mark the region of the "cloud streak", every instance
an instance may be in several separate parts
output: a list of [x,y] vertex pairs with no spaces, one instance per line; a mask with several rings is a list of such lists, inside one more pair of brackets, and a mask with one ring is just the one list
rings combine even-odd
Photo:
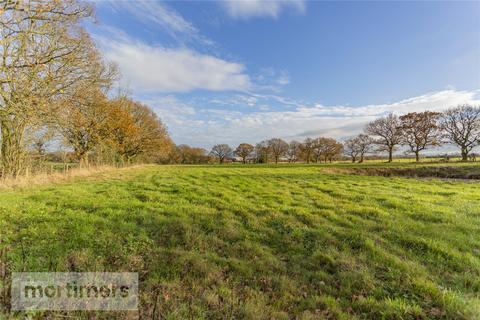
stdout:
[[[285,111],[263,111],[259,108],[249,112],[237,112],[242,108],[252,109],[252,106],[239,105],[235,108],[231,104],[229,109],[220,109],[214,110],[200,106],[194,106],[195,114],[188,115],[182,114],[178,115],[182,122],[181,126],[174,125],[170,126],[173,137],[177,143],[185,143],[208,148],[217,143],[227,143],[233,146],[243,142],[254,143],[272,137],[279,137],[289,140],[302,140],[307,137],[313,137],[322,135],[342,139],[347,138],[361,132],[365,124],[379,116],[392,112],[399,114],[417,111],[432,110],[441,111],[450,107],[465,103],[480,104],[480,90],[471,91],[443,90],[422,95],[387,104],[375,104],[364,106],[325,106],[317,104],[309,106],[299,103],[294,109]],[[258,97],[254,100],[256,105],[279,103],[280,99],[270,96]],[[228,101],[227,105],[235,101],[248,101],[248,99],[236,97]],[[156,106],[155,98],[148,102]]]
[[221,6],[223,7],[229,16],[235,19],[246,19],[258,17],[263,17],[278,18],[282,11],[288,9],[292,9],[297,12],[301,13],[305,12],[305,2],[302,0],[277,0],[273,1],[257,0],[234,0],[232,1],[220,1]]
[[136,20],[150,29],[160,29],[176,40],[181,43],[190,42],[197,42],[203,45],[213,45],[213,41],[201,35],[198,29],[190,22],[184,19],[180,14],[163,2],[155,1],[136,0],[134,1],[106,1],[102,4],[107,4],[115,10],[127,13]]

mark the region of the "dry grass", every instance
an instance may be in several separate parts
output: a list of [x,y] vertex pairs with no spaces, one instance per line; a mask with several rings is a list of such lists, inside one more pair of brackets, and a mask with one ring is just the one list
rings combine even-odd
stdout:
[[123,170],[135,167],[139,167],[142,165],[129,166],[120,168],[109,165],[103,165],[101,166],[92,166],[84,168],[73,168],[65,172],[56,172],[50,173],[44,172],[32,175],[27,175],[8,178],[0,179],[0,189],[10,189],[37,186],[53,183],[58,183],[70,180],[77,177],[83,177],[94,176],[100,173],[109,172],[115,170]]

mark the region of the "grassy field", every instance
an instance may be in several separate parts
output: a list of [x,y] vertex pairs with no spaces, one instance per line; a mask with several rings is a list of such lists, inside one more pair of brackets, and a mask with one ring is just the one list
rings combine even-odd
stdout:
[[[357,165],[300,165],[150,166],[113,171],[40,187],[0,191],[0,305],[8,309],[8,274],[13,271],[133,271],[139,273],[141,284],[140,319],[480,319],[480,182],[470,181],[371,176],[324,169],[353,168]],[[103,319],[135,317],[128,313],[71,313],[67,316]],[[34,318],[54,317],[67,314],[33,313]],[[462,170],[478,170],[480,164],[462,165]],[[378,163],[365,166],[387,168],[385,164]],[[397,167],[416,166],[412,164],[392,164]]]
[[360,165],[343,163],[329,166],[324,166],[321,170],[326,173],[333,173],[388,177],[392,176],[422,178],[432,178],[472,180],[480,180],[480,164],[464,162],[454,163],[429,163],[425,162],[421,163],[398,163],[384,164],[372,162],[368,162]]

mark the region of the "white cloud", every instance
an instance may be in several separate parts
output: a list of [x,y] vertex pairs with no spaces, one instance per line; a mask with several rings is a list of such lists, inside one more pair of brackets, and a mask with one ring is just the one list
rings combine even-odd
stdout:
[[[287,111],[268,111],[276,108],[265,109],[260,108],[252,112],[244,113],[233,110],[231,105],[225,110],[213,110],[205,108],[198,108],[196,114],[188,115],[182,115],[186,125],[171,127],[172,134],[176,142],[191,144],[198,146],[209,147],[217,143],[227,143],[233,145],[243,142],[255,143],[273,137],[279,137],[289,140],[295,139],[302,140],[306,137],[313,137],[322,135],[342,139],[361,132],[365,124],[379,116],[391,112],[402,114],[415,111],[434,110],[440,111],[450,107],[465,103],[480,104],[480,91],[466,91],[444,90],[415,97],[392,103],[361,106],[326,106],[320,105],[306,106],[300,103],[294,109]],[[278,103],[282,100],[274,96],[256,96],[257,102],[263,107],[266,100],[272,103]],[[292,108],[291,103],[287,107]],[[289,98],[284,100],[290,102]]]
[[255,97],[250,95],[240,94],[235,94],[234,96],[222,99],[216,98],[209,100],[209,102],[218,105],[237,107],[246,106],[251,107],[253,108],[257,106],[258,99]]
[[141,99],[140,100],[150,106],[167,126],[171,136],[175,142],[179,144],[187,142],[187,143],[192,144],[190,135],[191,131],[187,128],[202,128],[207,125],[205,121],[197,118],[198,114],[197,110],[188,104],[181,101],[172,95],[168,95],[164,96],[157,96]]
[[290,82],[289,74],[286,70],[282,70],[278,71],[271,67],[267,67],[265,68],[261,68],[257,74],[252,77],[255,81],[255,89],[261,91],[266,91],[264,90],[275,92],[281,92],[284,86],[289,84]]
[[441,111],[453,106],[467,102],[475,103],[478,92],[474,91],[458,91],[450,89],[441,91],[434,92],[393,103],[370,105],[357,107],[347,106],[325,106],[318,104],[313,107],[302,107],[297,110],[308,115],[323,115],[349,117],[376,116],[391,112],[399,114],[429,110]]
[[305,2],[302,0],[230,0],[222,0],[221,4],[228,14],[233,18],[242,19],[246,19],[254,17],[265,17],[277,18],[284,9],[292,9],[302,13],[305,11]]
[[202,54],[188,48],[167,48],[149,45],[145,43],[132,41],[124,37],[120,39],[111,39],[96,36],[107,59],[116,62],[119,66],[122,76],[126,81],[128,86],[138,91],[173,92],[185,92],[197,89],[204,89],[213,91],[236,90],[247,90],[250,86],[250,78],[245,72],[243,64],[228,61],[206,54]]
[[204,44],[213,44],[213,42],[201,35],[198,29],[190,22],[186,20],[178,13],[163,2],[155,1],[136,0],[134,1],[107,1],[103,3],[110,5],[113,9],[121,12],[125,12],[131,15],[134,19],[150,28],[155,29],[159,28],[180,42],[186,42],[183,40],[195,40]]
[[157,27],[179,41],[172,48],[171,44],[157,45],[133,39],[124,29],[117,28],[112,25],[90,25],[90,30],[94,38],[107,59],[117,63],[120,69],[122,77],[122,84],[141,92],[157,92],[161,93],[184,92],[200,89],[215,91],[244,91],[249,90],[279,92],[281,88],[290,82],[287,71],[283,70],[277,71],[271,67],[261,69],[259,74],[250,77],[242,63],[222,59],[210,49],[216,48],[213,42],[200,34],[198,29],[174,10],[162,2],[140,0],[136,1],[105,1],[100,4],[105,5],[119,13],[128,14],[147,27],[148,32],[155,32]]
[[182,117],[188,116],[192,116],[196,114],[196,110],[192,107],[187,104],[180,101],[173,95],[169,95],[165,96],[157,97],[155,99],[147,100],[149,99],[143,100],[151,105],[156,113],[160,115],[164,119],[168,118],[171,119],[178,119]]
[[282,71],[279,76],[276,82],[278,82],[276,83],[283,86],[286,85],[290,83],[290,80],[287,72],[286,71]]

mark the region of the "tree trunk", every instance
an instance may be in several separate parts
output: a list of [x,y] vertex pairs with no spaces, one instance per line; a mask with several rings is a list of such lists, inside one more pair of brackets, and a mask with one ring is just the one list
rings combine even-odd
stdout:
[[416,162],[419,162],[419,151],[417,151],[416,150],[415,155]]
[[88,167],[89,164],[88,153],[85,153],[81,155],[80,159],[79,163],[80,161],[80,168],[83,168]]
[[14,127],[11,123],[5,123],[5,122],[1,124],[1,136],[2,136],[0,148],[0,164],[2,168],[3,176],[10,176],[14,177],[20,174],[21,169],[22,165],[23,147],[23,142],[24,128],[21,126]]
[[466,162],[467,160],[468,162],[468,152],[466,148],[464,147],[462,147],[461,151],[462,161]]
[[7,177],[9,176],[14,177],[18,175],[21,167],[20,162],[20,155],[16,149],[15,143],[8,138],[3,137],[2,141],[1,150],[1,161],[4,176]]
[[388,161],[390,164],[393,160],[393,147],[389,147],[388,152],[389,150],[389,157]]
[[364,155],[362,154],[361,154],[359,163],[363,163],[364,159]]
[[246,157],[244,157],[243,160],[243,164],[246,164]]
[[275,156],[275,164],[278,164],[278,156]]

